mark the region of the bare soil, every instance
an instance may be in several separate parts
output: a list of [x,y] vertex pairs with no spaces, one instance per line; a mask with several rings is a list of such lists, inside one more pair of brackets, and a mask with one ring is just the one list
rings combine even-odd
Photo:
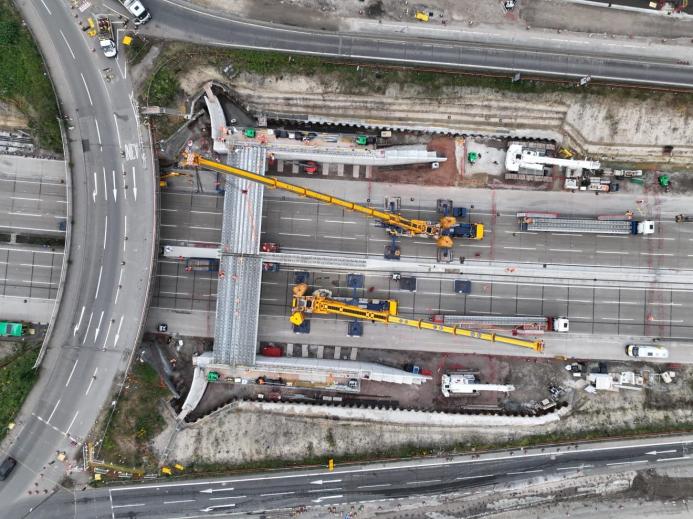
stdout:
[[460,175],[455,158],[455,148],[454,139],[447,137],[433,137],[427,146],[427,151],[437,151],[439,156],[447,157],[446,161],[440,162],[439,169],[432,169],[430,164],[426,164],[402,169],[373,168],[372,180],[378,182],[384,182],[444,186],[455,186]]

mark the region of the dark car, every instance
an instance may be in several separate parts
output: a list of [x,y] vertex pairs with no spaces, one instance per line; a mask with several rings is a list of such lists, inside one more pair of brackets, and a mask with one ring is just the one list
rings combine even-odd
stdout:
[[311,141],[318,137],[318,134],[314,132],[310,132],[303,137],[303,141],[306,142]]
[[278,138],[287,138],[289,137],[289,133],[287,132],[289,131],[277,129],[279,130],[274,130],[274,135]]
[[7,457],[0,465],[0,481],[5,480],[11,473],[15,467],[17,463],[15,459],[11,457]]

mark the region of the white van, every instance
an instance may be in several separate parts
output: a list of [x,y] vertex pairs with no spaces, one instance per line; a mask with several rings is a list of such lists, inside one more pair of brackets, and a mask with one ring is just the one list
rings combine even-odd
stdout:
[[629,356],[639,358],[668,358],[669,354],[666,348],[659,346],[654,346],[630,344],[626,346],[626,354]]

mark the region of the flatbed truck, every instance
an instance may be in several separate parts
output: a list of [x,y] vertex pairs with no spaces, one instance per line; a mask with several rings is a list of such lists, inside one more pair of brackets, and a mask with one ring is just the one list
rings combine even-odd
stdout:
[[188,258],[185,262],[185,271],[188,272],[198,271],[217,272],[219,269],[219,260],[211,258]]
[[533,212],[517,212],[517,218],[521,231],[540,232],[569,233],[575,232],[597,234],[632,235],[649,235],[655,233],[655,222],[650,220],[635,220],[627,215],[621,216],[605,216],[593,218],[585,217],[568,217],[555,213]]
[[491,315],[487,316],[479,315],[464,315],[436,314],[431,316],[431,321],[435,323],[450,325],[456,325],[479,328],[490,327],[497,328],[504,327],[528,330],[528,331],[565,333],[569,331],[569,319],[565,317],[519,316],[501,316]]

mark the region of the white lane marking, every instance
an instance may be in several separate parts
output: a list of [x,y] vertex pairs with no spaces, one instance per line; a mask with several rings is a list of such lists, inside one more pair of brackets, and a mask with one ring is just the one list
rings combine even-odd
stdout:
[[599,238],[606,238],[610,239],[611,238],[626,239],[630,239],[630,235],[595,235]]
[[12,197],[9,197],[14,200],[31,201],[36,201],[41,202],[44,200],[40,198],[31,198],[12,196]]
[[290,217],[283,216],[279,218],[281,219],[280,220],[302,221],[313,221],[313,219],[312,218],[308,218]]
[[325,484],[338,483],[343,481],[341,479],[337,479],[335,480],[319,480],[311,481],[310,484],[320,485]]
[[96,373],[97,375],[98,368],[95,368],[95,370],[89,384],[87,389],[85,393],[85,397],[89,393],[93,383],[96,378]]
[[223,488],[215,489],[210,488],[201,490],[200,493],[211,494],[218,492],[233,491],[235,487],[231,487],[227,488]]
[[85,331],[84,338],[83,336],[82,344],[84,344],[88,335],[89,330],[92,320],[93,316],[93,312],[91,312],[88,323],[87,328]]
[[107,195],[108,188],[107,184],[105,167],[103,167],[102,170],[103,174],[104,192],[104,200],[106,201],[108,200]]
[[325,500],[332,499],[338,499],[343,497],[343,495],[333,495],[331,496],[326,496],[318,498],[314,500],[312,500],[312,502],[317,503],[319,503]]
[[494,477],[497,475],[493,474],[487,474],[485,475],[472,476],[462,477],[458,477],[454,479],[456,480],[465,480],[483,478]]
[[114,111],[113,115],[117,136],[119,148],[123,149],[122,148],[122,144],[118,126],[116,113]]
[[279,492],[277,493],[273,493],[261,494],[260,497],[269,497],[287,495],[291,495],[296,493],[294,492]]
[[606,320],[625,321],[634,321],[634,319],[632,318],[623,318],[605,317],[601,317],[602,320]]
[[189,226],[188,228],[192,229],[205,230],[209,230],[216,231],[221,230],[221,228],[213,227],[195,226]]
[[94,341],[96,341],[98,336],[100,332],[100,328],[104,314],[104,311],[102,311],[100,315],[99,320],[97,326],[95,330],[94,337]]
[[330,220],[324,220],[325,223],[332,223],[351,224],[358,224],[359,222],[352,221],[348,221]]
[[532,470],[513,472],[508,472],[505,474],[510,475],[528,474],[531,473],[539,473],[544,471],[541,469],[537,469],[539,470]]
[[116,171],[112,170],[113,191],[114,199],[115,203],[117,203],[117,188],[115,176],[115,172]]
[[93,203],[95,203],[96,196],[98,195],[98,190],[97,175],[95,171],[94,173],[94,188],[92,192]]
[[338,491],[343,489],[340,487],[332,487],[330,488],[319,489],[309,490],[306,492],[310,493],[329,492],[334,491]]
[[310,237],[313,235],[303,234],[285,233],[277,233],[277,234],[286,236],[303,237]]
[[356,237],[342,236],[323,235],[322,237],[326,239],[331,239],[342,240],[340,239],[349,240],[354,240],[358,239]]
[[675,453],[678,451],[675,449],[671,449],[673,450],[667,450],[659,451],[655,450],[644,453],[647,455],[667,454],[674,453]]
[[77,410],[67,429],[65,432],[66,437],[68,434],[69,436],[69,432],[76,419],[78,415],[78,411]]
[[665,256],[670,257],[674,255],[673,253],[653,253],[641,252],[640,255],[651,256]]
[[95,301],[98,297],[98,293],[99,294],[101,280],[102,274],[103,265],[101,265],[98,279],[96,292],[95,295]]
[[357,489],[363,489],[378,488],[391,486],[391,484],[375,484],[371,485],[368,485],[358,486]]
[[114,303],[114,305],[117,304],[118,299],[122,284],[122,278],[124,269],[121,267],[116,295]]
[[573,252],[578,253],[582,253],[582,250],[576,249],[549,249],[549,251],[554,252],[562,252],[571,253]]
[[670,461],[679,460],[688,459],[691,457],[689,456],[680,456],[680,457],[660,458],[659,458],[655,461],[660,462]]
[[85,311],[85,306],[83,306],[81,310],[80,316],[78,322],[75,326],[73,330],[73,336],[75,336],[77,332],[81,325],[83,316]]
[[209,506],[205,508],[200,510],[200,511],[205,512],[210,512],[215,510],[216,509],[226,508],[235,507],[236,505],[232,503],[228,504],[224,504],[212,506]]
[[65,385],[66,388],[68,386],[75,371],[76,367],[78,363],[78,359],[77,359],[74,364],[67,381]]
[[405,484],[409,485],[413,485],[424,484],[441,482],[441,480],[439,479],[435,479],[431,480],[415,481],[408,482]]
[[57,409],[61,401],[60,398],[56,403],[53,410],[50,415],[46,421],[46,423],[49,423]]
[[236,499],[240,499],[248,497],[244,495],[241,496],[232,496],[214,497],[210,497],[209,500],[217,500]]
[[93,106],[93,102],[84,76],[83,73],[80,73],[84,86],[88,96],[89,101],[91,106]]
[[130,504],[116,505],[112,505],[112,508],[116,509],[116,508],[135,507],[145,506],[145,504],[143,503],[138,503],[136,504]]
[[106,350],[106,346],[110,332],[112,324],[113,324],[113,320],[110,320],[109,323],[107,330],[107,332],[102,349],[105,351]]
[[135,200],[136,202],[137,198],[137,191],[136,174],[136,170],[135,166],[132,167],[133,183],[133,192]]
[[649,461],[647,460],[635,460],[637,461],[617,462],[611,463],[607,463],[606,466],[613,466],[622,465],[633,464],[646,463]]
[[113,348],[115,349],[117,345],[120,335],[121,328],[123,323],[123,320],[124,316],[121,316],[116,334],[114,338]]
[[598,251],[594,251],[598,254],[609,254],[626,255],[630,254],[629,252],[617,251],[604,251],[596,250]]
[[565,467],[560,467],[555,470],[559,471],[564,470],[582,470],[588,468],[593,468],[593,465],[583,465],[579,466]]
[[536,250],[536,248],[534,247],[521,247],[507,246],[502,247],[505,249],[512,250]]
[[101,137],[100,130],[98,122],[98,119],[95,119],[95,123],[97,135],[98,142],[100,146],[102,146],[102,142]]
[[17,212],[12,212],[12,211],[7,213],[7,214],[12,215],[30,217],[41,217],[44,215],[40,214],[33,213]]
[[[68,42],[68,41],[64,34],[62,30],[60,30],[60,33],[74,61],[75,59],[76,61],[76,57]],[[45,2],[44,5],[45,7]]]
[[551,233],[552,236],[566,236],[581,237],[584,235],[580,234],[562,233]]
[[[201,211],[191,210],[190,213],[197,214],[221,215],[223,214],[223,212],[205,211]],[[163,210],[177,212],[177,210],[175,209],[162,209],[164,208],[160,209]]]
[[108,217],[106,214],[105,219],[104,235],[103,244],[103,248],[105,251],[106,247],[107,238],[108,222]]
[[196,500],[192,499],[188,499],[186,500],[182,500],[168,501],[164,501],[163,504],[177,504],[184,503],[193,502]]
[[[52,15],[52,13],[44,1],[45,0],[41,0],[41,2],[46,10],[49,14],[50,15]],[[61,32],[62,34],[62,31]],[[74,55],[73,56],[74,58]]]

